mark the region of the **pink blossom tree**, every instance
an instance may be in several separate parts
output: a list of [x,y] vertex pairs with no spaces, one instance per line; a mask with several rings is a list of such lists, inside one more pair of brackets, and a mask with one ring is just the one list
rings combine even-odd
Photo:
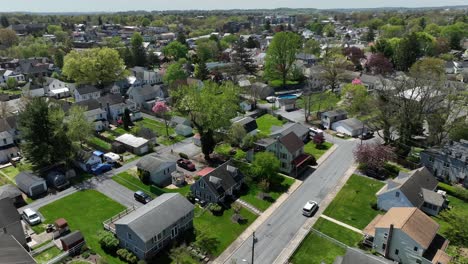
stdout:
[[395,155],[391,147],[375,143],[370,144],[361,144],[357,146],[354,150],[354,156],[356,161],[365,167],[368,171],[381,171],[384,167],[385,163],[395,158]]
[[324,135],[320,133],[318,133],[313,137],[313,141],[316,146],[317,150],[318,149],[322,148],[323,144],[325,141]]
[[352,84],[355,85],[362,85],[362,82],[360,78],[356,78],[352,80]]
[[171,110],[169,106],[163,101],[157,101],[153,107],[152,110],[156,115],[157,116],[163,118],[165,122],[166,131],[166,135],[169,136],[169,122],[170,112]]

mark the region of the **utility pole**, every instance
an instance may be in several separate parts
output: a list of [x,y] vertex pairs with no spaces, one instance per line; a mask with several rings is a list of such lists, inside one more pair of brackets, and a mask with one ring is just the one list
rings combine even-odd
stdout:
[[255,230],[252,235],[252,253],[251,260],[251,264],[254,264],[254,249],[256,240],[255,235]]

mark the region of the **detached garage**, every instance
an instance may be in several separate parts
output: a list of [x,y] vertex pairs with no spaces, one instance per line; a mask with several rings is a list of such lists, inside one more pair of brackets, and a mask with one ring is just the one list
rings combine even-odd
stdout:
[[19,189],[31,197],[36,197],[47,192],[47,185],[45,180],[29,172],[22,172],[16,176],[15,180],[17,185]]
[[124,145],[127,150],[132,153],[137,155],[141,155],[145,154],[150,151],[149,148],[149,141],[143,138],[139,137],[135,137],[134,135],[130,134],[123,134],[115,139],[115,141],[120,143]]
[[332,127],[331,127],[334,131],[348,135],[352,137],[358,136],[367,131],[367,129],[361,121],[355,118],[350,118],[348,119],[342,120],[332,123]]

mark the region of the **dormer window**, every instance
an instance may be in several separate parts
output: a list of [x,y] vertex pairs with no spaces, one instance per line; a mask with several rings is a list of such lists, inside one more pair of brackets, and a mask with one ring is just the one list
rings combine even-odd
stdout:
[[395,194],[395,197],[399,197],[400,196],[400,192],[397,191]]

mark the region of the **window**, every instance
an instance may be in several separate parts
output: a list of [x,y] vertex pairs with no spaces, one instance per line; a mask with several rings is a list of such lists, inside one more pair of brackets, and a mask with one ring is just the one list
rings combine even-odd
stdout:
[[160,233],[157,235],[157,239],[158,241],[162,239],[162,233]]
[[398,255],[399,254],[399,250],[397,249],[395,249],[395,255]]
[[281,159],[287,159],[287,154],[283,153],[281,153]]
[[281,162],[281,166],[282,168],[286,168],[287,166],[287,164],[283,162]]
[[129,233],[127,233],[127,236],[129,240],[132,240],[132,235]]
[[397,191],[395,194],[396,197],[399,197],[400,196],[400,192]]
[[447,168],[449,167],[449,163],[446,162],[445,161],[443,166]]
[[7,139],[4,138],[3,141],[4,144],[7,144]]
[[414,249],[414,251],[418,251],[418,247],[415,246]]
[[433,156],[429,156],[429,160],[430,162],[434,162],[434,157]]
[[386,246],[386,244],[382,244],[382,250],[385,250]]
[[173,238],[177,236],[178,234],[178,229],[179,228],[175,227],[171,230],[171,237]]

